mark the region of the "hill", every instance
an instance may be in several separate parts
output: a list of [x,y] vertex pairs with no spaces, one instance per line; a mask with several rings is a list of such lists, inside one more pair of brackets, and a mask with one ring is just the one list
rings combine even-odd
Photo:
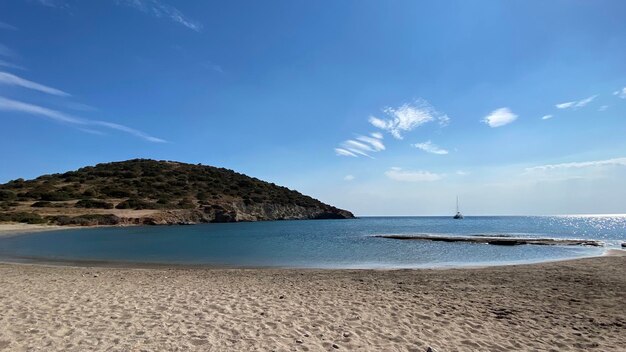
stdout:
[[186,224],[208,222],[227,222],[296,219],[337,219],[354,218],[353,214],[326,204],[296,191],[241,174],[228,169],[169,161],[159,161],[144,159],[135,159],[126,161],[100,164],[61,174],[44,175],[32,180],[19,179],[0,185],[0,221],[9,221],[66,225],[164,224]]

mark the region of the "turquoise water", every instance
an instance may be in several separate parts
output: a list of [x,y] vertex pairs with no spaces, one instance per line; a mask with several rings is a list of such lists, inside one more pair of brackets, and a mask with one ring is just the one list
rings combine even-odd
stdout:
[[[453,220],[449,217],[368,217],[350,220],[278,221],[270,222],[213,224],[187,226],[154,226],[83,229],[36,233],[28,235],[0,238],[0,260],[93,261],[173,264],[197,264],[217,266],[259,267],[350,268],[412,268],[525,263],[599,255],[609,248],[618,248],[620,243],[626,240],[626,216],[615,216],[496,217],[467,217],[463,220]],[[395,240],[372,237],[386,234],[419,234],[472,236],[477,235],[503,235],[519,237],[540,237],[601,240],[607,244],[603,248],[568,246],[498,246],[482,244]]]

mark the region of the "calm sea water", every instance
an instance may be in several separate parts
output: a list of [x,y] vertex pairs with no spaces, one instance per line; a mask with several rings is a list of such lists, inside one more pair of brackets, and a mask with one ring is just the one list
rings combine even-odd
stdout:
[[[449,217],[368,217],[351,220],[279,221],[272,222],[209,224],[190,226],[159,226],[84,229],[37,233],[29,235],[0,238],[0,260],[96,261],[174,264],[199,264],[219,266],[254,267],[264,266],[277,267],[340,268],[406,268],[509,264],[534,262],[599,255],[609,248],[618,248],[621,242],[626,240],[626,215],[617,216],[490,217],[468,217],[463,220],[453,220]],[[417,241],[405,241],[371,237],[382,234],[480,235],[506,235],[520,237],[536,237],[593,239],[605,242],[606,248],[563,246],[498,246],[482,244]]]

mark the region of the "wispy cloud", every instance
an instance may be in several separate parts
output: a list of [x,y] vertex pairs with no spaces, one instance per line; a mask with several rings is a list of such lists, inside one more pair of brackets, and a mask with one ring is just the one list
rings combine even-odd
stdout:
[[384,173],[390,179],[397,181],[408,182],[428,182],[437,181],[443,178],[445,176],[442,174],[438,174],[427,171],[412,171],[404,170],[398,167],[393,167]]
[[222,67],[221,66],[210,61],[205,61],[207,62],[202,63],[202,67],[203,66],[208,69],[220,73],[224,73],[224,71]]
[[176,8],[170,5],[161,2],[157,0],[118,0],[118,3],[132,7],[145,13],[150,14],[158,18],[167,18],[192,30],[199,32],[203,29],[203,25],[197,21],[191,19],[186,16]]
[[442,125],[447,125],[450,120],[448,116],[436,111],[426,100],[418,99],[410,104],[404,104],[396,108],[388,107],[382,110],[388,118],[379,118],[375,116],[370,116],[369,121],[372,125],[378,128],[390,132],[396,139],[403,139],[402,133],[411,131],[417,127],[429,122],[438,121]]
[[412,144],[412,146],[426,152],[434,154],[443,155],[450,153],[446,150],[441,148],[430,141],[420,143]]
[[505,108],[500,108],[493,111],[483,119],[483,122],[493,128],[504,126],[511,123],[516,120],[518,116],[512,112],[509,108],[503,107]]
[[575,101],[571,101],[557,104],[554,106],[559,109],[577,109],[585,106],[594,100],[597,96],[598,95],[594,95],[587,98]]
[[5,72],[0,72],[0,84],[15,86],[34,90],[53,95],[66,97],[71,95],[58,89],[47,86],[31,81],[27,80],[15,75]]
[[341,156],[348,156],[353,157],[364,156],[372,158],[371,153],[373,153],[385,150],[385,146],[382,140],[382,135],[373,132],[370,136],[359,135],[353,139],[347,140],[341,143],[339,148],[335,148],[336,155]]
[[362,156],[370,157],[369,153],[374,151],[371,147],[366,144],[353,140],[347,140],[341,144],[341,149],[350,151],[354,156],[354,154]]
[[65,1],[61,0],[37,0],[38,3],[45,6],[55,8],[64,8],[68,7],[68,5]]
[[85,121],[71,116],[58,111],[35,105],[13,100],[8,98],[0,97],[0,110],[9,111],[28,113],[29,114],[43,116],[60,122],[84,125],[89,124]]
[[456,170],[456,174],[460,176],[465,176],[469,174],[470,173],[462,170],[458,170],[457,172]]
[[15,57],[16,55],[14,51],[4,45],[0,43],[0,56],[11,57]]
[[596,167],[609,166],[626,166],[626,157],[622,157],[620,158],[616,158],[604,160],[589,161],[581,162],[575,162],[555,164],[550,164],[531,167],[525,169],[526,172],[541,171],[555,170],[570,169],[576,169]]
[[14,26],[4,22],[0,21],[0,29],[10,30],[14,30],[13,31],[17,30],[17,27]]
[[351,175],[346,175],[344,178],[345,181],[353,181],[355,178],[355,176]]
[[80,111],[86,111],[84,112],[91,111],[96,111],[99,109],[95,107],[87,104],[86,104],[74,102],[65,102],[63,105],[68,108],[73,110]]
[[542,119],[543,120],[547,120],[553,118],[553,115],[550,114],[542,116],[541,120]]
[[122,125],[114,123],[103,121],[91,121],[92,124],[106,127],[127,133],[143,139],[151,142],[160,143],[165,143],[166,141],[162,139],[155,137],[149,135],[141,131]]
[[336,154],[336,155],[341,156],[357,157],[359,156],[354,153],[353,153],[348,150],[341,148],[335,148],[334,150]]
[[0,97],[0,110],[24,113],[38,116],[42,116],[60,122],[75,125],[82,130],[91,133],[98,133],[98,131],[89,129],[89,126],[97,127],[99,126],[124,132],[151,142],[162,143],[166,142],[165,140],[155,137],[138,130],[122,125],[105,121],[95,120],[90,120],[72,116],[68,114],[36,105],[30,104],[2,97]]
[[620,90],[615,91],[613,94],[614,95],[618,96],[619,98],[626,99],[626,87],[625,87]]
[[0,61],[0,66],[1,66],[9,68],[17,69],[21,70],[25,70],[27,69],[23,67],[12,63],[1,60]]
[[607,110],[609,107],[609,105],[603,105],[599,107],[598,110],[598,111],[602,112]]
[[370,148],[374,151],[380,151],[385,150],[385,146],[382,141],[382,136],[379,138],[375,137],[363,136],[359,136],[355,138],[362,142],[368,143]]

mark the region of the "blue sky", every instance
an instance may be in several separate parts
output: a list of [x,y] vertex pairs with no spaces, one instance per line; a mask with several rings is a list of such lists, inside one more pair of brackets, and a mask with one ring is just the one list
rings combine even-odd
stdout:
[[292,188],[361,215],[437,215],[453,213],[457,194],[466,214],[525,214],[626,213],[626,1],[232,1],[225,2],[150,0],[73,1],[69,0],[0,1],[0,182],[64,171],[98,163],[142,157],[221,166]]

